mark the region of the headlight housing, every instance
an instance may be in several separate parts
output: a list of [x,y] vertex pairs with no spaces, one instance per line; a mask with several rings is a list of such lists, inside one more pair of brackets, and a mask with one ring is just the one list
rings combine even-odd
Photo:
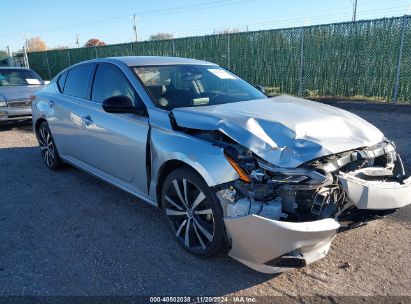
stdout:
[[303,188],[306,190],[315,189],[322,185],[332,182],[332,177],[327,174],[323,174],[310,168],[286,168],[278,167],[267,162],[258,157],[246,149],[237,150],[230,148],[224,149],[224,154],[229,162],[238,174],[242,182],[250,185],[243,185],[242,188],[250,188],[254,190],[261,187],[264,192],[273,187],[288,184]]
[[0,108],[3,107],[7,107],[8,106],[6,101],[1,101],[0,99]]
[[317,171],[311,169],[297,168],[284,168],[275,166],[259,159],[257,162],[260,168],[265,170],[269,176],[269,182],[274,183],[286,183],[297,184],[302,182],[306,185],[312,186],[315,188],[322,184],[326,183],[330,177],[324,175]]

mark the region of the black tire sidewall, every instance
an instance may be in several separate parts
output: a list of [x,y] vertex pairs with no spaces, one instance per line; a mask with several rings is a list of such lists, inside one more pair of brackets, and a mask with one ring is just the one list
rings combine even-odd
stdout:
[[[165,210],[165,195],[168,188],[174,179],[185,178],[198,187],[204,193],[213,212],[214,218],[214,238],[210,245],[204,250],[192,248],[187,248],[180,239],[176,238],[178,242],[184,249],[190,253],[200,257],[209,257],[226,250],[225,231],[225,227],[223,217],[223,212],[220,203],[215,195],[201,176],[191,168],[187,167],[182,167],[170,173],[165,180],[162,189],[161,201],[163,210]],[[166,216],[173,232],[175,232],[175,228],[171,220]]]
[[38,141],[40,137],[40,133],[39,135],[41,129],[45,129],[50,134],[52,143],[53,143],[54,153],[54,161],[52,166],[48,166],[46,162],[44,157],[45,153],[44,151],[41,151],[42,157],[46,167],[52,170],[58,170],[62,168],[63,164],[63,163],[60,157],[51,132],[47,122],[42,122],[39,127],[38,129],[37,136]]

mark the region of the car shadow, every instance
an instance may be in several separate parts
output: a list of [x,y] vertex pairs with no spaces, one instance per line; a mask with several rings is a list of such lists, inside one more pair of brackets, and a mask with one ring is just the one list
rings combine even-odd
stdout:
[[32,129],[32,124],[31,120],[22,120],[20,121],[4,122],[0,122],[0,132],[5,131],[11,131],[16,129],[19,130],[27,132],[33,132]]
[[255,272],[223,254],[210,258],[198,258],[188,253],[178,245],[161,210],[148,205],[131,195],[70,166],[62,171],[50,171],[43,163],[38,147],[0,148],[0,165],[8,170],[0,170],[0,193],[3,193],[0,206],[0,249],[2,256],[0,263],[0,284],[14,293],[38,294],[47,289],[47,294],[79,295],[83,294],[106,295],[192,295],[221,296],[249,288],[272,279],[276,276]]

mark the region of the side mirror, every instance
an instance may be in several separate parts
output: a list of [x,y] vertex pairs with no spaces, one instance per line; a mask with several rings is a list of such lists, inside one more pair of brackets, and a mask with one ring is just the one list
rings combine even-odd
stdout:
[[256,85],[255,87],[260,91],[265,94],[265,88],[264,87],[260,85]]
[[141,112],[141,110],[134,106],[133,102],[132,101],[129,97],[125,96],[112,96],[103,101],[102,106],[105,111],[111,113],[137,113]]

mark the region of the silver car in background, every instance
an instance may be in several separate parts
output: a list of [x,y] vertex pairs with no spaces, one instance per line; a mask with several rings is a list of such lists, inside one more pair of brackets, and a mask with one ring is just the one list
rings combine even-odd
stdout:
[[37,73],[27,68],[4,67],[0,67],[0,122],[31,119],[31,96],[45,85],[45,83]]
[[210,256],[222,251],[244,264],[258,271],[272,273],[302,266],[325,257],[339,228],[354,227],[394,211],[411,202],[411,180],[405,174],[401,160],[393,144],[375,127],[354,114],[327,105],[288,96],[267,97],[263,92],[220,66],[207,62],[189,59],[161,57],[118,57],[82,62],[63,71],[45,88],[37,93],[33,105],[33,126],[46,165],[51,169],[60,169],[65,161],[110,183],[163,210],[167,215],[174,235],[183,248],[198,256]]

